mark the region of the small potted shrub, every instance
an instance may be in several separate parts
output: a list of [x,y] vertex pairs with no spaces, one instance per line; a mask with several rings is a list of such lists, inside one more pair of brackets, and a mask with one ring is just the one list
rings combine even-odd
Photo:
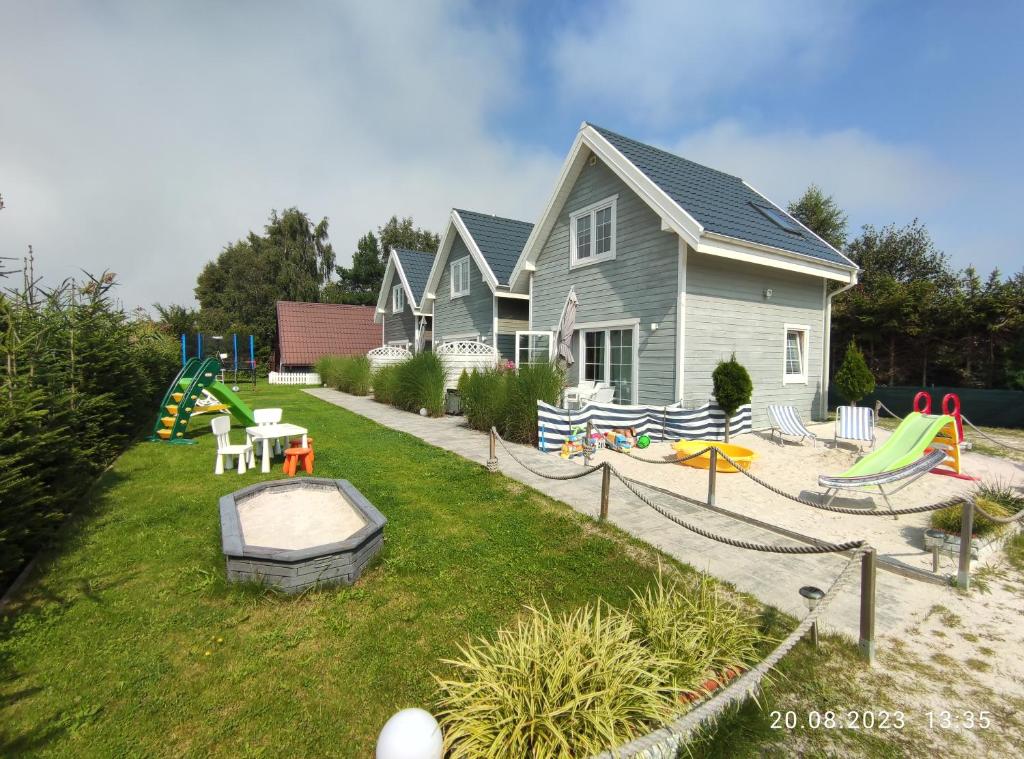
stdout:
[[713,372],[713,389],[716,402],[725,414],[725,443],[730,442],[730,419],[742,406],[750,403],[753,389],[753,384],[748,372],[736,359],[734,352],[728,361],[720,361]]

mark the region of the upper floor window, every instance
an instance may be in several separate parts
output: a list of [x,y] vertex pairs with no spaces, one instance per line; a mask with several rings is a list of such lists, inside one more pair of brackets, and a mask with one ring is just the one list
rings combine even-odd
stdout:
[[404,311],[405,305],[405,299],[404,290],[401,284],[393,286],[392,291],[392,312],[396,314]]
[[805,326],[785,325],[784,364],[783,383],[807,383],[808,341],[809,328]]
[[467,256],[452,262],[450,266],[451,290],[451,297],[454,298],[466,295],[470,292],[470,258]]
[[570,232],[571,266],[577,267],[615,258],[616,222],[616,214],[617,196],[613,196],[573,212],[570,216]]

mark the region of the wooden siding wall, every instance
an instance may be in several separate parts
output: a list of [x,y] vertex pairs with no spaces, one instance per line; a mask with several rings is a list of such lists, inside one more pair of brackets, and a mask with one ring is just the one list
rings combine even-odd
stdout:
[[[820,278],[698,253],[687,251],[687,270],[683,401],[689,405],[701,403],[712,394],[712,373],[719,360],[728,359],[733,352],[750,373],[754,387],[752,402],[754,427],[764,426],[767,422],[766,405],[775,403],[795,405],[803,419],[816,419],[821,388],[824,289]],[[783,384],[785,324],[809,326],[807,384]],[[772,289],[772,298],[764,298],[765,289]]]
[[494,314],[493,294],[475,261],[470,255],[470,291],[468,295],[451,300],[450,262],[471,254],[461,237],[457,236],[451,248],[448,258],[444,261],[441,275],[437,289],[433,312],[433,332],[435,345],[439,345],[447,339],[446,335],[464,335],[468,333],[477,333],[491,344]]
[[[533,307],[532,330],[551,330],[557,326],[570,286],[574,286],[579,300],[577,323],[639,318],[639,370],[636,400],[644,404],[670,404],[675,402],[679,240],[675,234],[662,231],[659,217],[600,161],[595,165],[585,166],[571,191],[538,257],[533,282]],[[569,216],[574,211],[617,193],[616,259],[573,270],[569,268]],[[570,380],[575,383],[579,362],[570,371]],[[659,325],[656,331],[651,330],[651,323]]]
[[386,310],[382,316],[383,326],[384,344],[395,341],[409,340],[409,350],[413,350],[415,343],[415,324],[416,320],[406,292],[405,295],[405,310],[400,314],[392,314],[392,304],[391,289],[393,285],[400,282],[396,272],[384,284],[387,295]]

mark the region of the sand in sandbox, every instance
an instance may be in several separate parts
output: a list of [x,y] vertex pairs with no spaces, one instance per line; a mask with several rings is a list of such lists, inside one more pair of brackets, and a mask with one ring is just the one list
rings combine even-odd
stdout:
[[337,489],[312,488],[308,489],[291,489],[284,492],[264,491],[238,504],[237,509],[243,537],[247,545],[295,550],[328,544],[345,540],[366,525],[364,520]]

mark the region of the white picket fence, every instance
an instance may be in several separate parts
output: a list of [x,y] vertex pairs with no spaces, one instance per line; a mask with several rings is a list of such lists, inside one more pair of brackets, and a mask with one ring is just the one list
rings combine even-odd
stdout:
[[455,389],[463,370],[470,372],[474,369],[481,369],[493,368],[498,365],[499,355],[497,349],[489,344],[477,341],[460,340],[445,343],[435,348],[435,353],[442,358],[446,371],[446,389]]
[[321,385],[322,381],[319,374],[315,372],[281,372],[271,371],[269,374],[269,383],[273,385]]
[[375,370],[381,367],[395,364],[412,358],[412,353],[404,347],[388,345],[370,350],[367,354],[371,365],[371,369]]

